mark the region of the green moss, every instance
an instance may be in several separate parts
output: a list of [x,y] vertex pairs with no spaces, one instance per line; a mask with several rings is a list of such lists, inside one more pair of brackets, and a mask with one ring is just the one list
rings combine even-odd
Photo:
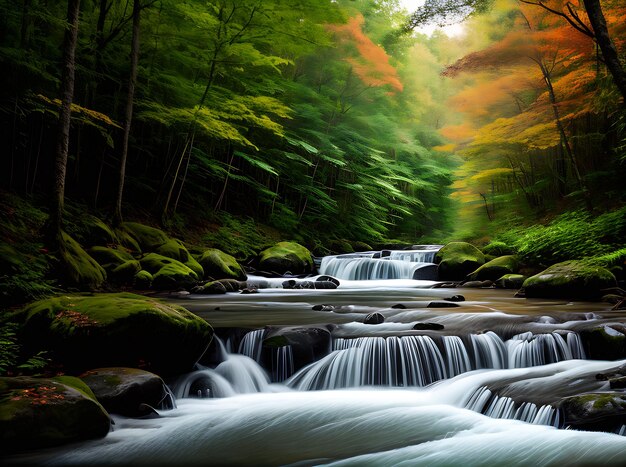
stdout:
[[94,246],[87,250],[90,256],[93,257],[101,266],[112,264],[116,266],[134,259],[130,253],[125,248],[116,248],[100,246]]
[[507,274],[512,274],[518,271],[519,262],[516,256],[512,255],[508,256],[502,256],[494,259],[482,265],[467,277],[468,280],[489,280],[494,281]]
[[505,243],[501,241],[492,241],[492,242],[483,247],[482,250],[483,254],[492,256],[496,257],[510,255],[515,255],[515,248],[510,246]]
[[496,280],[496,287],[500,288],[511,289],[518,289],[522,287],[523,283],[527,277],[523,275],[519,274],[506,274]]
[[142,268],[140,262],[136,260],[129,260],[122,264],[121,264],[110,271],[110,277],[116,281],[125,283],[132,282],[135,276]]
[[460,280],[464,279],[466,275],[472,272],[485,263],[485,258],[483,253],[471,244],[463,242],[450,242],[438,251],[435,258],[435,262],[439,264],[438,273],[440,280]]
[[13,315],[12,320],[18,324],[20,341],[29,349],[37,350],[44,345],[54,356],[56,362],[61,364],[69,371],[83,371],[92,368],[118,366],[141,368],[149,368],[156,372],[187,371],[199,357],[209,343],[212,332],[211,327],[203,320],[183,308],[139,295],[127,293],[78,295],[58,296],[33,303]]
[[259,268],[263,270],[275,272],[281,274],[288,272],[295,274],[299,274],[311,272],[314,266],[310,251],[300,244],[293,242],[281,242],[261,252],[259,259]]
[[68,227],[68,233],[78,240],[81,244],[86,246],[103,245],[114,245],[119,243],[116,235],[112,229],[100,219],[92,215],[81,212],[81,215],[73,220]]
[[184,268],[187,266],[185,266],[177,260],[160,255],[156,253],[150,253],[140,258],[140,262],[143,269],[153,274],[157,273],[160,269],[167,265],[174,264],[181,266]]
[[142,254],[142,249],[140,245],[130,232],[122,227],[113,230],[120,245],[127,249],[134,254]]
[[153,251],[160,246],[168,242],[169,238],[162,230],[134,222],[125,222],[120,226],[120,230],[126,231],[139,245],[143,251]]
[[175,262],[164,266],[153,275],[152,288],[159,290],[171,290],[181,287],[188,288],[194,286],[199,279],[195,272],[181,263]]
[[149,272],[145,270],[141,270],[135,274],[134,279],[134,285],[137,289],[141,290],[145,290],[150,288],[152,283],[153,277]]
[[215,279],[231,278],[239,280],[247,280],[247,275],[234,257],[225,253],[218,249],[209,249],[204,252],[200,258],[199,261],[203,268],[206,277],[211,277]]
[[335,239],[337,240],[332,240],[328,243],[328,247],[332,254],[338,254],[351,253],[355,251],[352,245],[348,240],[344,239]]
[[60,382],[66,386],[71,387],[75,389],[80,392],[87,397],[97,402],[97,399],[90,387],[84,382],[80,378],[72,376],[56,376],[50,379]]
[[584,261],[577,261],[573,260],[556,264],[536,275],[526,279],[523,286],[528,297],[587,299],[599,298],[602,289],[610,288],[617,286],[615,277],[611,272],[599,266],[591,265]]
[[60,249],[58,258],[65,277],[71,284],[76,286],[81,289],[96,289],[102,286],[106,278],[106,272],[75,240],[65,233],[62,233],[63,245]]
[[168,239],[168,241],[162,245],[159,246],[155,251],[160,255],[178,260],[194,271],[198,277],[204,277],[204,272],[203,268],[189,252],[183,243],[177,239]]

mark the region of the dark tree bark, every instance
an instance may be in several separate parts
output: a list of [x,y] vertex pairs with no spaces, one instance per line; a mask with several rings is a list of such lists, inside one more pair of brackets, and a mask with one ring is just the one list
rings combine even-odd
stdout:
[[594,32],[596,41],[602,53],[607,68],[611,74],[614,82],[623,98],[623,105],[626,105],[626,72],[622,66],[615,46],[610,36],[605,18],[599,0],[583,0],[592,28]]
[[52,202],[49,224],[49,240],[54,248],[60,245],[63,222],[64,200],[71,117],[71,106],[73,99],[75,79],[75,53],[78,35],[80,0],[68,0],[67,24],[63,44],[63,60],[60,90],[61,96],[61,107],[59,113],[59,127],[54,170],[54,180]]
[[139,52],[140,19],[141,13],[141,4],[140,0],[134,0],[133,5],[133,16],[130,61],[130,75],[128,83],[128,90],[125,114],[125,119],[118,177],[118,185],[112,219],[113,224],[118,226],[122,221],[122,203],[125,178],[126,165],[134,102],[134,97],[137,75]]

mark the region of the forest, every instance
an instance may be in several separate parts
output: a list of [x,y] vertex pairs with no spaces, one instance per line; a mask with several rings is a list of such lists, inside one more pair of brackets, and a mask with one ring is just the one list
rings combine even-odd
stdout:
[[[181,375],[199,362],[213,372],[239,350],[268,371],[268,382],[219,390],[222,373],[208,387],[189,379],[188,395],[270,392],[265,384],[284,383],[298,390],[338,389],[298,375],[336,351],[347,351],[357,339],[433,338],[428,352],[443,352],[441,357],[419,357],[437,367],[409,383],[407,369],[388,386],[425,386],[477,369],[523,368],[581,359],[590,374],[626,378],[624,369],[586,367],[588,360],[618,362],[626,357],[626,330],[622,313],[596,328],[587,322],[626,307],[626,1],[615,0],[0,0],[0,285],[0,425],[17,433],[0,437],[0,446],[17,453],[106,435],[110,427],[109,405],[96,415],[92,433],[38,439],[33,446],[20,437],[22,421],[1,411],[4,403],[56,404],[69,393],[47,395],[53,384],[71,386],[84,393],[84,382],[54,379],[16,396],[15,378],[72,378],[110,366],[152,371],[172,386],[170,410],[176,406]],[[486,320],[484,325],[436,314],[419,323],[400,301],[418,300],[424,288],[433,309],[468,300],[458,314],[484,312],[475,302],[512,315],[511,325]],[[554,428],[577,427],[565,402],[542,395],[531,400],[535,411],[547,406]],[[507,366],[493,355],[492,338],[511,353],[519,341],[553,346]],[[272,293],[271,288],[297,289],[290,298],[276,298],[274,311],[250,316],[259,304],[232,296]],[[616,409],[599,427],[584,420],[583,429],[625,434],[626,414]],[[278,457],[260,458],[260,464],[308,463],[317,457],[291,457],[286,447]],[[354,325],[411,323],[412,327],[371,333],[350,328]],[[523,299],[546,299],[544,316],[532,300],[512,309],[505,289]],[[346,285],[363,293],[351,304],[332,292]],[[171,396],[160,394],[160,401],[123,415],[143,418]],[[282,316],[282,308],[306,303],[306,314]],[[534,423],[514,397],[515,419]],[[324,322],[322,331],[292,331],[285,326],[311,326]],[[495,394],[513,379],[483,385]],[[321,454],[319,459],[342,460],[354,454]],[[624,381],[609,386],[622,402]],[[62,458],[59,462],[80,463],[89,458]],[[301,289],[323,289],[315,299]],[[462,359],[451,348],[471,348]],[[624,445],[607,441],[607,453]],[[381,385],[383,375],[364,385]],[[237,458],[217,458],[225,463],[238,463]]]

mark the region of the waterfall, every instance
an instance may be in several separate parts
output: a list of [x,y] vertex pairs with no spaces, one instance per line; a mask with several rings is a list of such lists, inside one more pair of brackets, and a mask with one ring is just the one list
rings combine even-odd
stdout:
[[265,329],[260,329],[246,333],[241,341],[239,346],[238,353],[245,355],[254,360],[260,363],[262,352],[262,348],[263,340],[265,336]]
[[492,331],[488,331],[487,333],[470,335],[470,339],[472,346],[474,358],[474,369],[494,369],[507,368],[506,357],[507,349],[500,337]]
[[399,337],[393,336],[388,338],[376,337],[365,337],[353,339],[336,339],[333,345],[334,351],[323,359],[301,370],[286,382],[289,386],[302,390],[333,389],[374,385],[398,387],[403,386],[424,386],[436,381],[446,378],[446,370],[443,358],[434,341],[428,336],[409,336]]
[[354,257],[343,258],[329,256],[323,258],[320,266],[319,273],[323,275],[329,275],[338,279],[355,280],[408,279],[412,279],[415,271],[425,264],[421,263],[416,263],[400,260]]
[[540,334],[534,335],[531,331],[516,335],[506,343],[509,357],[508,368],[514,368],[536,366],[552,363],[564,360],[577,359],[584,359],[585,355],[579,335],[571,332],[567,334],[566,339],[563,338],[561,334],[555,332],[547,334]]
[[444,336],[443,339],[446,358],[448,376],[451,377],[470,371],[472,367],[469,356],[463,342],[459,336]]
[[287,345],[273,349],[272,350],[272,381],[277,382],[282,382],[291,376],[294,372],[294,367],[292,345]]
[[466,408],[483,414],[492,418],[509,419],[514,419],[537,425],[547,425],[560,428],[560,415],[558,410],[549,405],[544,405],[540,407],[533,403],[529,402],[523,402],[516,407],[516,403],[512,398],[499,396],[486,387],[482,386],[474,392],[465,405]]
[[397,260],[410,262],[417,263],[434,263],[436,254],[438,249],[433,250],[405,250],[391,251],[389,257],[392,260]]

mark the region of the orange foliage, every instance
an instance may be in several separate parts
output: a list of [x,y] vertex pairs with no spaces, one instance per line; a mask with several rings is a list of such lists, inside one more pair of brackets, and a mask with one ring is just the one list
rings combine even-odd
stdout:
[[453,125],[447,126],[441,129],[440,132],[444,137],[450,140],[458,142],[466,142],[474,136],[476,132],[475,127],[474,129],[470,123],[464,123],[459,125]]
[[373,43],[362,30],[364,22],[364,17],[360,15],[350,19],[347,24],[341,25],[332,25],[328,28],[334,32],[341,42],[356,46],[357,56],[346,58],[346,61],[351,64],[355,73],[363,82],[369,86],[378,87],[389,85],[394,91],[402,91],[403,87],[396,70],[389,62],[389,57],[386,53],[383,48]]

